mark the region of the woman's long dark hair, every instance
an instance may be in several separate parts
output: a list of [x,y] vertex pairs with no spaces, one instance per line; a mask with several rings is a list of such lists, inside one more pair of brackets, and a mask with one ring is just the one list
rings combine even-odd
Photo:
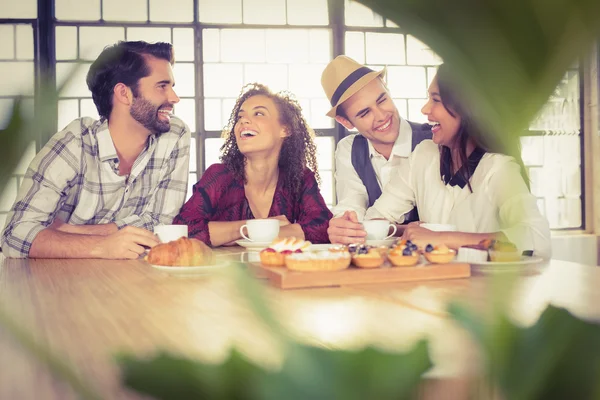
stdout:
[[256,83],[252,83],[243,87],[230,116],[228,124],[223,133],[226,140],[221,149],[223,154],[220,159],[236,177],[246,183],[245,168],[246,158],[240,151],[235,138],[234,128],[238,118],[239,111],[243,103],[251,97],[259,95],[265,96],[273,100],[279,110],[279,123],[285,127],[288,134],[283,141],[278,163],[280,174],[284,174],[284,185],[295,194],[299,192],[302,184],[304,169],[308,168],[314,173],[318,183],[321,183],[317,165],[316,148],[314,141],[314,132],[308,125],[302,114],[302,110],[297,100],[289,93],[284,92],[276,93],[271,92],[269,88],[264,85]]
[[[471,173],[466,166],[468,162],[467,149],[468,138],[471,138],[477,146],[487,152],[504,154],[513,157],[521,168],[521,175],[529,189],[529,181],[524,164],[521,157],[519,135],[507,133],[507,135],[500,137],[493,133],[487,133],[483,131],[473,117],[473,112],[469,108],[466,101],[462,101],[461,96],[462,92],[456,86],[456,80],[452,78],[449,68],[442,63],[437,70],[436,78],[442,103],[448,113],[454,117],[461,116],[461,121],[458,132],[454,139],[457,143],[460,165],[466,168],[460,168],[456,173],[467,182],[470,192],[472,188],[470,183]],[[443,180],[444,171],[453,171],[452,153],[449,147],[441,145],[440,150],[440,174]]]

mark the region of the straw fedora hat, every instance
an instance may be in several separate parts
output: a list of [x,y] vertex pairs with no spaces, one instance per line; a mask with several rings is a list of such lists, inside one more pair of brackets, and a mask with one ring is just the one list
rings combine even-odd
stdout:
[[385,68],[378,72],[367,67],[344,55],[340,55],[330,62],[322,73],[321,82],[323,88],[329,100],[332,107],[326,115],[335,119],[337,107],[361,89],[371,81],[378,77],[384,77],[386,72]]

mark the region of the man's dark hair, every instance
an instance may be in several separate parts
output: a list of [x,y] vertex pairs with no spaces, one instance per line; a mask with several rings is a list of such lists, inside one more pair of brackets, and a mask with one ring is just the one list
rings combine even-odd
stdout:
[[103,118],[108,118],[112,110],[113,89],[118,83],[122,83],[131,88],[134,95],[138,96],[138,80],[150,75],[151,71],[144,57],[151,56],[169,61],[173,66],[174,62],[174,54],[172,44],[161,42],[151,44],[143,41],[121,41],[116,44],[105,48],[91,66],[86,79],[87,84],[99,114]]

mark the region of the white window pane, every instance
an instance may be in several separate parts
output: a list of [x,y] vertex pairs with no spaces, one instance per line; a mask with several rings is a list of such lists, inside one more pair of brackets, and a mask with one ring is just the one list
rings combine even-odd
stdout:
[[333,175],[332,171],[328,170],[319,170],[319,174],[321,179],[320,190],[326,204],[331,205],[333,204]]
[[15,102],[11,99],[0,99],[0,129],[5,129],[9,122],[10,122],[10,118],[12,114],[14,103]]
[[0,8],[2,11],[2,18],[20,18],[33,19],[37,18],[37,0],[21,0],[17,1],[11,0],[0,0]]
[[221,130],[222,130],[228,125],[231,114],[234,108],[236,102],[236,98],[231,98],[229,99],[223,99],[222,102],[221,106],[222,112],[222,125]]
[[106,46],[114,45],[119,41],[124,40],[124,28],[116,27],[80,27],[80,45],[79,50],[81,59],[94,61],[100,54]]
[[57,60],[73,60],[77,59],[78,50],[77,47],[77,27],[67,26],[57,26],[55,31],[56,37],[56,56]]
[[31,96],[34,94],[34,67],[33,62],[0,62],[0,93],[5,96],[16,96],[20,95]]
[[582,226],[582,218],[581,211],[582,207],[581,200],[577,198],[566,198],[561,200],[561,201],[562,228],[574,228]]
[[100,0],[56,0],[55,11],[56,18],[60,20],[80,20],[84,21],[91,20],[100,20]]
[[35,156],[36,154],[36,145],[35,141],[31,141],[25,150],[15,169],[13,173],[23,175],[25,174],[29,165]]
[[204,99],[204,129],[207,131],[221,131],[224,125],[222,121],[221,100],[219,99]]
[[193,187],[197,182],[197,174],[195,173],[191,173],[189,174],[188,183],[188,188],[185,201],[189,200],[189,199],[193,194]]
[[435,53],[426,45],[414,37],[408,34],[407,39],[406,49],[407,55],[407,63],[414,65],[438,65],[442,63],[442,59]]
[[408,119],[408,114],[407,101],[403,99],[393,99],[394,102],[399,112],[399,114],[402,118],[407,119]]
[[346,32],[345,37],[345,54],[359,63],[365,64],[365,40],[364,33],[360,32]]
[[247,24],[276,25],[282,25],[286,23],[285,0],[243,0],[243,22]]
[[345,0],[345,25],[350,26],[383,27],[383,18],[379,15],[367,7],[354,1],[349,0]]
[[58,124],[57,131],[63,130],[68,124],[74,120],[79,117],[79,101],[76,99],[71,99],[67,100],[58,100]]
[[144,41],[150,43],[162,42],[171,43],[171,32],[170,28],[128,28],[126,33],[128,41]]
[[267,62],[274,63],[305,63],[309,62],[309,36],[307,30],[300,30],[292,29],[288,30],[270,29],[266,31],[267,50],[266,48],[267,58]]
[[328,25],[328,11],[327,0],[287,0],[287,22],[291,25]]
[[388,19],[386,21],[386,27],[396,28],[400,27],[397,24],[392,21]]
[[544,138],[540,136],[534,137],[521,137],[521,155],[523,161],[526,166],[542,166],[544,161]]
[[257,82],[268,86],[272,91],[276,92],[287,89],[288,85],[288,69],[287,65],[277,64],[247,64],[244,68],[245,72],[244,79],[244,84]]
[[248,29],[226,29],[221,31],[221,43],[220,47],[221,61],[226,62],[265,62],[265,35],[264,30]]
[[220,151],[221,146],[225,143],[224,139],[220,138],[208,138],[204,140],[205,154],[205,168],[207,168],[211,165],[220,162],[219,158],[221,154]]
[[220,30],[216,29],[204,29],[202,32],[202,38],[203,60],[205,62],[220,62]]
[[174,89],[178,96],[187,97],[193,97],[195,94],[195,67],[193,63],[175,63],[173,69],[176,85]]
[[317,157],[318,165],[319,169],[331,170],[333,168],[334,142],[333,137],[327,136],[315,137],[315,143],[317,147]]
[[318,64],[307,64],[305,65],[290,65],[289,70],[289,90],[298,97],[303,97],[318,98],[324,95],[322,87],[320,82],[322,73],[326,65]]
[[427,86],[428,88],[431,84],[437,73],[437,68],[433,67],[428,67],[427,70]]
[[17,45],[17,59],[22,60],[34,60],[34,49],[33,30],[32,26],[28,25],[17,25],[16,29]]
[[176,62],[179,61],[195,61],[194,30],[189,28],[178,28],[173,30],[173,42]]
[[545,201],[543,198],[539,198],[538,200],[537,198],[537,205],[540,212],[545,218],[546,216],[546,212]]
[[376,33],[366,32],[366,59],[368,64],[405,64],[404,35],[389,33]]
[[317,63],[327,63],[331,60],[332,54],[332,44],[331,31],[329,30],[314,29],[309,31],[310,49],[310,54],[309,56],[310,62]]
[[147,6],[147,0],[103,0],[103,19],[109,21],[147,21],[148,17]]
[[311,112],[310,103],[310,99],[304,98],[296,98],[302,111],[302,114],[306,121],[310,121]]
[[237,24],[242,22],[242,0],[221,0],[217,3],[213,0],[198,0],[198,16],[200,22],[211,23],[224,23]]
[[316,130],[321,129],[328,129],[334,127],[334,120],[326,115],[326,112],[331,108],[330,104],[328,100],[324,98],[318,99],[312,99],[310,102],[310,117],[309,124],[312,128]]
[[240,64],[204,64],[204,93],[205,97],[232,97],[237,98],[243,85],[243,66]]
[[87,97],[91,95],[86,83],[86,75],[89,70],[91,63],[83,63],[78,65],[73,63],[56,63],[57,84],[59,88],[62,83],[66,82],[60,95],[63,97]]
[[427,98],[427,88],[425,76],[425,69],[421,67],[387,67],[387,80],[388,86],[393,96],[405,98]]
[[195,138],[193,134],[190,140],[190,148],[189,167],[189,171],[192,172],[197,171],[197,141],[196,136]]
[[13,177],[7,181],[5,186],[2,190],[0,194],[0,211],[6,212],[10,210],[16,198],[18,189],[18,185],[17,178]]
[[195,105],[195,99],[181,99],[179,103],[175,104],[174,109],[174,114],[183,120],[188,126],[192,132],[196,132],[195,114],[196,116]]
[[425,100],[419,99],[408,99],[408,119],[413,122],[417,122],[426,123],[428,118],[420,111],[425,103]]
[[81,113],[81,117],[91,117],[98,120],[100,118],[96,107],[92,99],[83,99],[80,101]]
[[193,0],[171,0],[167,1],[161,0],[150,0],[150,20],[154,22],[193,22]]
[[577,165],[573,165],[569,166],[565,166],[563,169],[562,180],[563,189],[562,190],[565,196],[572,198],[579,198],[581,195],[581,168]]
[[0,38],[3,38],[0,41],[0,59],[15,59],[15,53],[14,49],[15,45],[14,25],[0,25]]

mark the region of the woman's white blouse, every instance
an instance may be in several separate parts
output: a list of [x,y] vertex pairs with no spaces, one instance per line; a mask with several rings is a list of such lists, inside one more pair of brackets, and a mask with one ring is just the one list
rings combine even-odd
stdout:
[[551,253],[549,224],[539,211],[536,198],[529,191],[520,173],[520,167],[512,157],[495,153],[487,153],[483,156],[470,180],[473,193],[467,187],[446,185],[440,177],[440,155],[438,146],[429,139],[419,144],[411,155],[410,160],[404,167],[394,171],[389,183],[385,186],[382,195],[366,213],[365,219],[382,218],[401,223],[404,215],[416,205],[418,209],[420,220],[424,222],[450,224],[455,225],[460,232],[477,233],[501,232],[521,250],[533,250],[537,256],[550,257]]

